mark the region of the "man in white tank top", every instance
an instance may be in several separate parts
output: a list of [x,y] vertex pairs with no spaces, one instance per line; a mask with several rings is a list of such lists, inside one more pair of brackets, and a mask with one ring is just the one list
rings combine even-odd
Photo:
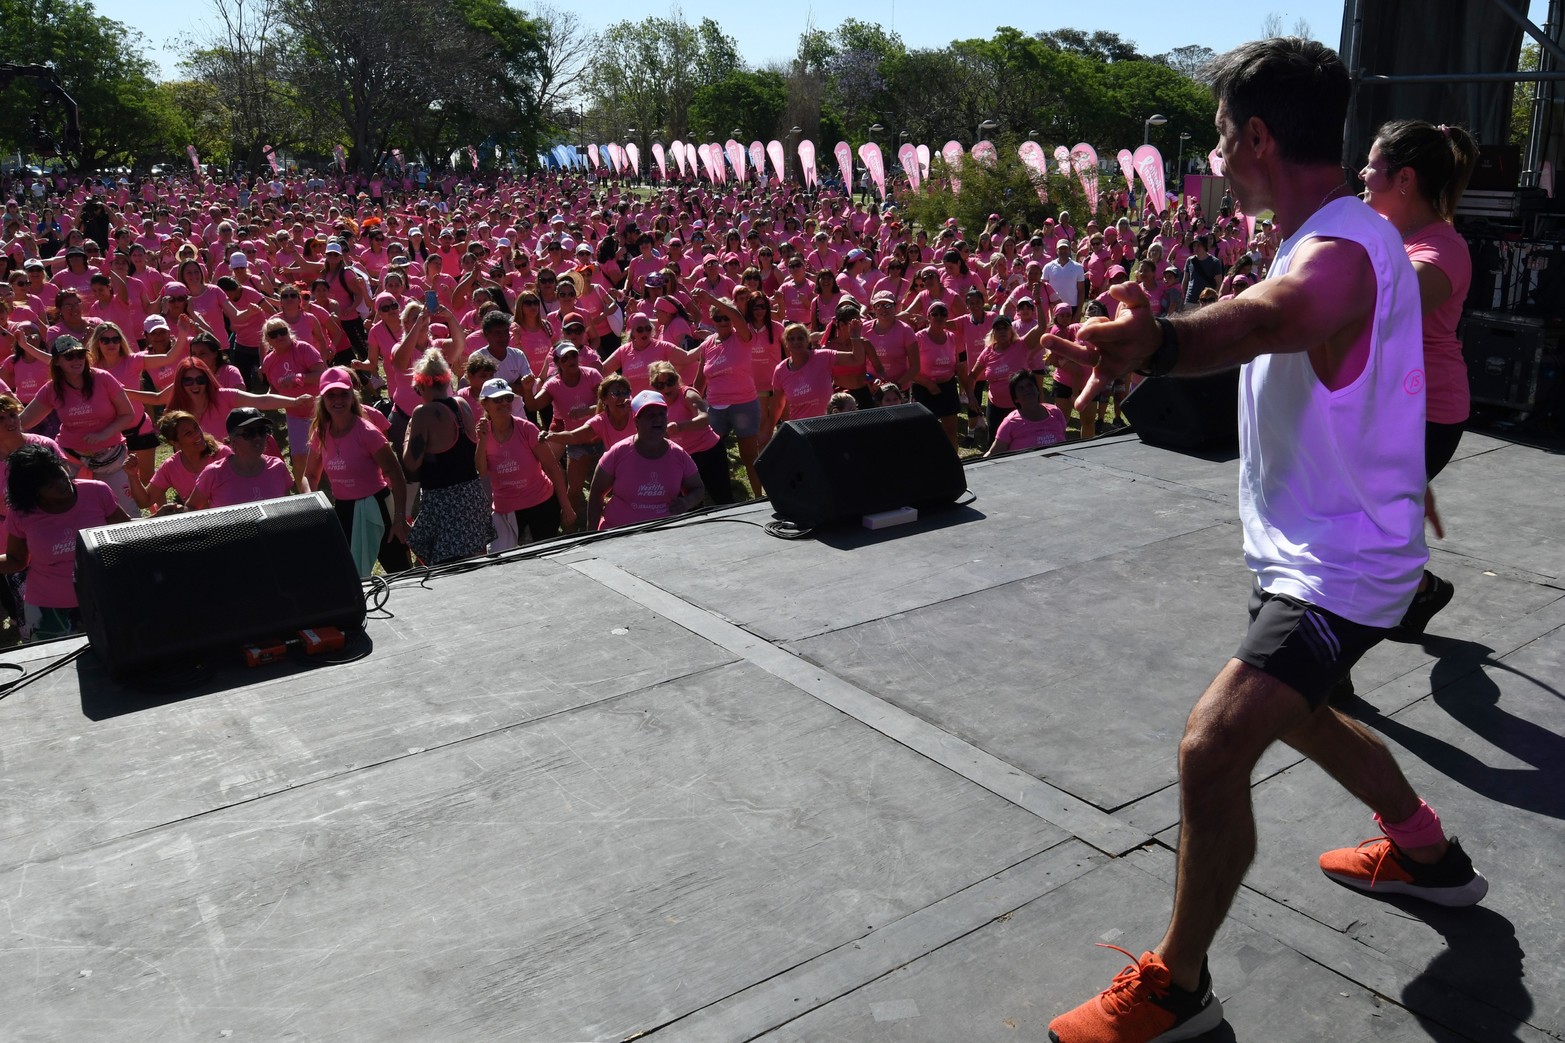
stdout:
[[1249,791],[1252,770],[1267,747],[1280,739],[1314,761],[1373,809],[1382,840],[1321,855],[1321,867],[1329,878],[1367,892],[1409,894],[1454,907],[1481,900],[1488,884],[1410,786],[1380,738],[1327,704],[1327,695],[1358,659],[1400,621],[1418,585],[1428,553],[1423,540],[1424,410],[1420,307],[1416,279],[1393,227],[1355,197],[1344,179],[1340,154],[1350,83],[1338,56],[1320,44],[1289,37],[1243,45],[1211,65],[1224,174],[1246,213],[1272,209],[1283,240],[1267,279],[1235,298],[1172,319],[1154,318],[1145,294],[1133,283],[1114,290],[1123,304],[1113,321],[1085,328],[1077,345],[1050,337],[1050,349],[1094,369],[1077,397],[1080,408],[1129,371],[1192,376],[1240,367],[1241,509],[1246,560],[1254,574],[1250,630],[1191,713],[1180,749],[1181,827],[1174,911],[1164,938],[1130,967],[1135,989],[1123,982],[1050,1023],[1056,1043],[1169,1043],[1203,1034],[1222,1021],[1205,955],[1254,856],[1255,830]]

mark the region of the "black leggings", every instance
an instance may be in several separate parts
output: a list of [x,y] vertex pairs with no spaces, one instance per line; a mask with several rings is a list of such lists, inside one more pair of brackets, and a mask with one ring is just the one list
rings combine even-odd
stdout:
[[559,535],[562,520],[561,507],[557,497],[551,494],[548,498],[531,507],[512,512],[517,528],[518,543],[535,542]]
[[1463,434],[1464,424],[1444,424],[1426,421],[1426,471],[1428,480],[1432,481],[1447,465],[1451,460]]
[[708,496],[714,504],[732,504],[734,499],[725,441],[720,441],[709,449],[691,454],[693,460],[697,467]]
[[[384,571],[391,574],[408,570],[412,563],[408,546],[394,537],[391,530],[392,526],[388,505],[390,489],[383,489],[373,495],[381,514],[385,530],[377,558]],[[336,500],[333,505],[344,532],[351,541],[354,516],[358,500]]]

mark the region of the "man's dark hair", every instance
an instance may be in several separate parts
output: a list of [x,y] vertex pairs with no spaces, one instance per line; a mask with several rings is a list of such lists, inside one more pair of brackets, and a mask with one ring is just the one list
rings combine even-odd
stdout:
[[485,313],[481,323],[481,329],[486,331],[492,328],[508,328],[511,324],[511,317],[502,310],[494,308]]
[[1277,37],[1244,44],[1214,59],[1204,70],[1214,96],[1236,126],[1241,126],[1251,117],[1259,118],[1267,126],[1285,160],[1303,164],[1341,164],[1344,130],[1351,89],[1348,71],[1336,53],[1320,43],[1295,37]]

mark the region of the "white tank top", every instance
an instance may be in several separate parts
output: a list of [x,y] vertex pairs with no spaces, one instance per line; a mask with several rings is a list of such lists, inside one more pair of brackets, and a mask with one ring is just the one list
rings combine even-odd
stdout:
[[1333,392],[1321,384],[1306,352],[1263,355],[1242,367],[1240,383],[1241,468],[1239,494],[1246,560],[1264,591],[1296,597],[1366,626],[1396,626],[1410,604],[1428,558],[1423,529],[1425,413],[1421,307],[1416,276],[1394,227],[1357,198],[1345,197],[1317,210],[1279,249],[1268,277],[1285,275],[1297,247],[1314,237],[1355,241],[1366,250],[1376,275],[1372,321],[1370,349],[1363,373],[1350,385]]

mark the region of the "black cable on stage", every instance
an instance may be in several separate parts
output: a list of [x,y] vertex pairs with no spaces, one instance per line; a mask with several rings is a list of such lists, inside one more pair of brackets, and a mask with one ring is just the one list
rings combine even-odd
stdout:
[[0,667],[22,671],[25,676],[0,686],[0,699],[4,699],[80,657],[88,646],[84,645],[56,659],[45,667],[31,674],[25,674],[26,668],[20,664],[8,663],[0,663]]

